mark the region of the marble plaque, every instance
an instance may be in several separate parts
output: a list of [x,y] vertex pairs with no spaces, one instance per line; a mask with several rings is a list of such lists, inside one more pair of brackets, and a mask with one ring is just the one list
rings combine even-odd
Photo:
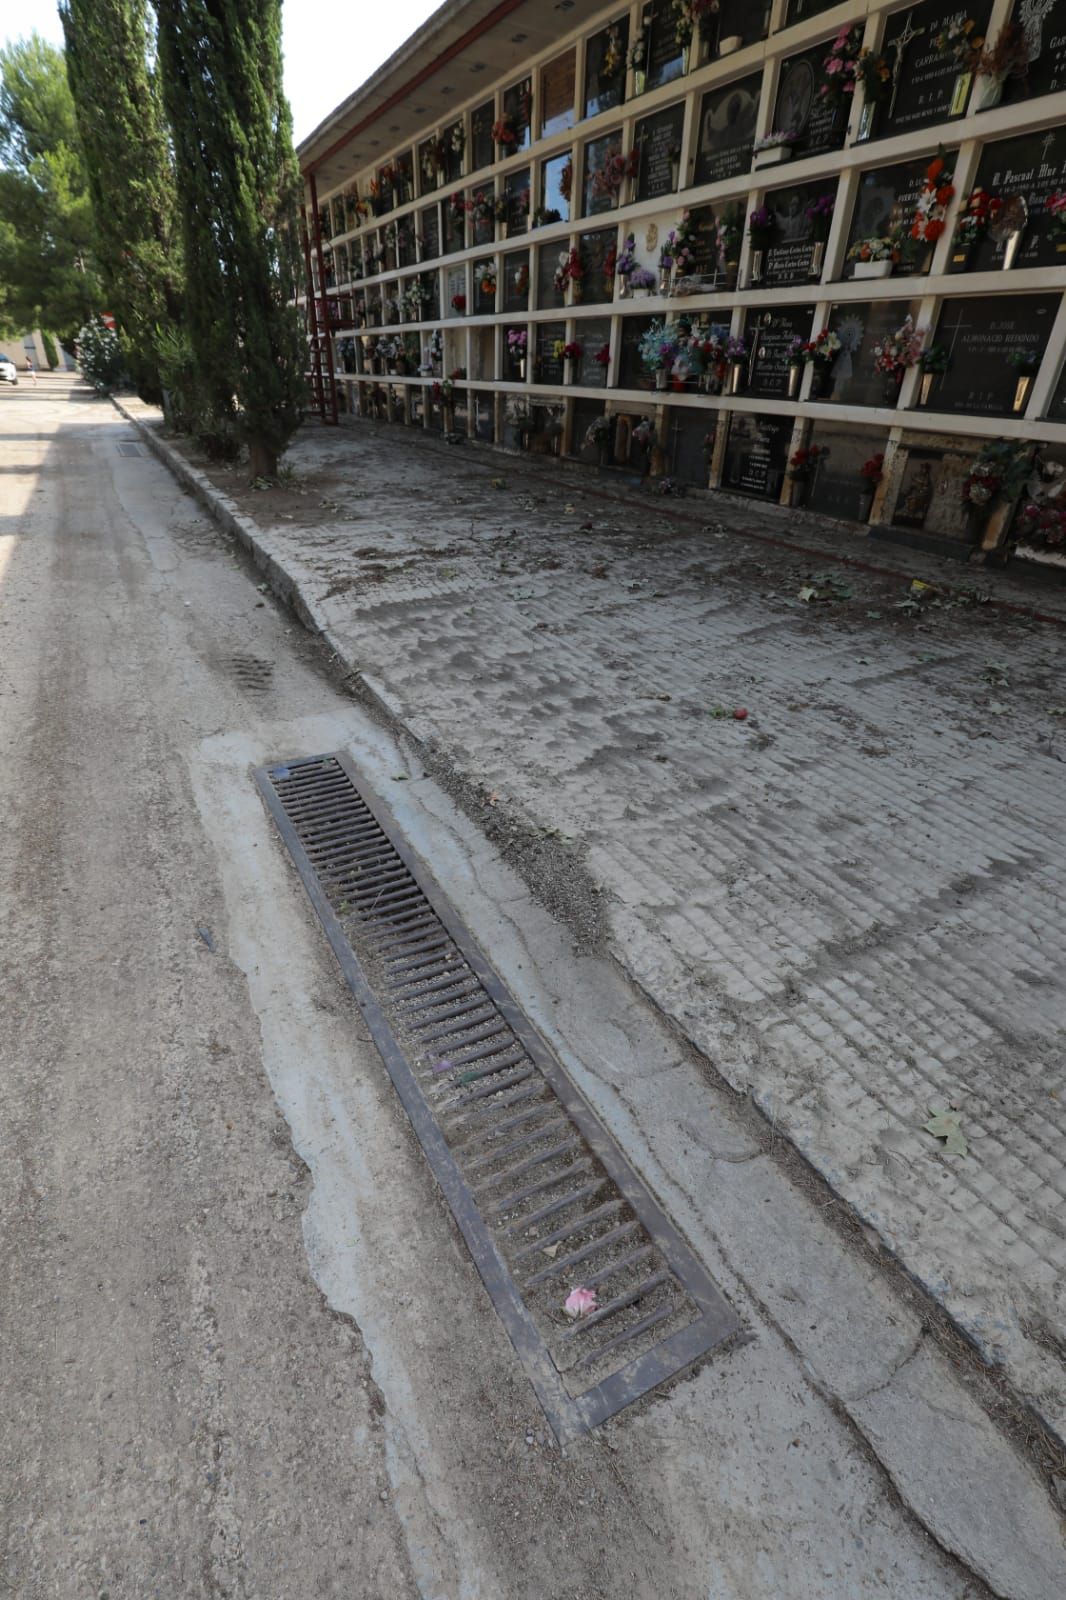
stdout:
[[636,142],[640,150],[640,162],[638,182],[638,199],[645,200],[671,194],[678,188],[678,154],[680,149],[684,119],[684,105],[679,103],[640,121],[636,129]]
[[1058,294],[986,296],[945,302],[935,334],[935,343],[947,351],[949,368],[939,380],[933,403],[938,411],[991,416],[1011,416],[1019,372],[1011,357],[1028,355],[1037,361],[1045,350],[1060,299]]
[[750,167],[761,88],[762,75],[758,73],[741,80],[712,89],[703,96],[700,108],[694,175],[694,182],[698,184],[713,183],[746,173]]
[[779,498],[786,470],[793,429],[793,417],[760,417],[752,413],[732,411],[730,417],[722,481],[724,487],[743,493],[775,501]]
[[991,0],[973,0],[961,12],[957,0],[929,0],[896,13],[887,22],[882,52],[893,74],[889,100],[877,111],[876,132],[878,138],[965,114],[968,85],[960,80],[963,75],[952,54],[938,51],[935,41],[948,23],[961,16],[974,21],[973,38],[984,36],[991,11]]
[[837,107],[819,94],[824,79],[823,66],[833,40],[826,40],[800,54],[786,59],[781,66],[772,126],[775,131],[795,130],[800,136],[793,147],[794,156],[807,156],[841,148],[844,142],[847,122],[847,106]]
[[789,356],[794,339],[808,340],[811,336],[814,305],[748,310],[745,331],[745,340],[749,350],[749,361],[747,393],[762,398],[788,399],[790,367]]

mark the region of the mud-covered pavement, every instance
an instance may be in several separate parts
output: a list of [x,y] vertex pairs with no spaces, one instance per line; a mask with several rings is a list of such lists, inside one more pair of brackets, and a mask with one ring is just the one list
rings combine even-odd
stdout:
[[[767,1133],[593,950],[614,911],[596,912],[595,858],[574,859],[573,905],[592,907],[577,937],[544,910],[508,862],[510,831],[533,827],[504,762],[483,806],[507,834],[499,851],[469,821],[473,776],[455,801],[416,750],[351,698],[319,645],[262,588],[239,552],[196,508],[107,403],[60,379],[5,397],[0,416],[0,683],[3,1032],[0,1051],[0,1377],[4,1391],[0,1589],[23,1600],[189,1596],[298,1600],[327,1595],[438,1600],[775,1599],[786,1592],[835,1600],[964,1600],[999,1591],[1038,1600],[1053,1593],[1062,1541],[1045,1480],[986,1415],[981,1381],[924,1330],[921,1305],[826,1224],[821,1197],[794,1186]],[[600,1112],[674,1214],[743,1318],[744,1340],[564,1454],[555,1447],[249,780],[258,761],[346,747],[442,880]],[[541,825],[544,864],[572,859],[571,804],[560,789],[560,822]],[[550,737],[538,735],[535,756],[550,773]],[[566,718],[592,717],[567,693]]]

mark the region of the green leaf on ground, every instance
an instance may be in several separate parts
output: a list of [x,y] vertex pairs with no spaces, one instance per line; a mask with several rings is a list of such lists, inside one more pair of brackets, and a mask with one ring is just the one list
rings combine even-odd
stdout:
[[960,1128],[960,1115],[956,1112],[939,1112],[933,1109],[930,1119],[923,1125],[924,1129],[936,1138],[944,1140],[945,1153],[963,1156],[968,1155],[968,1143]]

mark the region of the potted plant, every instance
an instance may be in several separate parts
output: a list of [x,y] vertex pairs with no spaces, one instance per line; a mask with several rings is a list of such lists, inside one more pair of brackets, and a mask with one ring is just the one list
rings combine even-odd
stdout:
[[1059,504],[1059,495],[1055,499],[1045,498],[1027,503],[1022,509],[1017,521],[1017,538],[1038,551],[1046,551],[1061,557],[1066,540],[1066,500]]
[[920,252],[924,246],[926,255],[923,268],[931,264],[932,251],[937,241],[946,230],[946,214],[951,201],[955,194],[952,171],[947,170],[945,154],[941,149],[927,167],[908,234],[910,248]]
[[669,328],[661,321],[654,321],[641,337],[638,348],[641,360],[645,370],[652,374],[656,389],[666,389],[670,373],[678,354],[680,346],[674,330]]
[[868,522],[877,486],[882,480],[883,475],[884,453],[877,453],[865,461],[860,469],[859,520],[864,523]]
[[986,524],[994,511],[1005,519],[1009,507],[1020,495],[1030,477],[1032,466],[1033,446],[1026,441],[996,440],[987,442],[981,449],[963,483],[961,493],[968,514],[970,538],[976,543],[981,540]]
[[907,370],[919,361],[925,330],[915,330],[912,317],[908,315],[900,326],[874,347],[874,370],[886,379],[885,401],[892,405],[896,405],[901,384]]
[[498,149],[498,159],[502,159],[514,153],[518,143],[518,134],[515,128],[512,115],[505,111],[493,125],[491,131],[491,136]]
[[776,228],[776,218],[765,204],[759,206],[748,215],[748,231],[752,246],[751,263],[751,283],[757,283],[761,280],[763,272],[763,257],[772,244]]
[[827,448],[813,444],[797,449],[790,458],[787,475],[792,485],[790,499],[790,504],[794,507],[801,507],[806,504],[814,477],[819,465],[828,452]]
[[729,369],[728,392],[734,395],[741,391],[747,371],[748,351],[743,337],[729,336],[723,347],[723,357]]
[[1013,266],[1027,230],[1029,218],[1028,202],[1021,194],[1014,194],[1004,198],[989,221],[989,232],[996,243],[1003,246],[1002,271],[1010,270]]
[[952,266],[963,270],[968,264],[973,248],[983,237],[1002,204],[999,197],[980,187],[975,187],[968,197],[957,220],[953,242]]
[[692,231],[689,213],[686,209],[677,227],[670,229],[660,250],[659,261],[659,292],[664,295],[668,294],[674,274],[682,275],[690,269],[694,261],[691,245]]
[[871,236],[857,241],[848,251],[848,259],[854,262],[853,275],[856,279],[886,278],[891,276],[900,254],[897,242],[890,236]]
[[[481,262],[474,268],[474,281],[479,297],[494,303],[497,289],[497,270],[494,262]],[[492,310],[491,302],[487,309]]]
[[805,363],[813,366],[811,389],[811,398],[828,398],[832,385],[832,368],[841,349],[840,337],[828,328],[824,328],[811,341],[794,341],[791,350]]
[[615,262],[615,274],[619,281],[619,298],[628,298],[632,289],[631,279],[638,266],[635,251],[635,236],[630,232],[626,237],[622,250],[617,254]]
[[739,251],[743,236],[743,203],[738,201],[723,206],[721,210],[715,210],[715,237],[714,241],[716,272],[731,282],[735,281],[738,268]]
[[461,315],[465,313],[467,306],[467,298],[465,294],[461,293],[457,293],[451,297],[451,304],[453,309],[457,314]]
[[823,80],[819,88],[819,98],[833,106],[838,114],[843,114],[853,102],[861,52],[860,48],[862,29],[857,25],[848,23],[840,28],[822,65]]
[[555,355],[567,364],[568,370],[572,371],[574,364],[580,362],[583,351],[582,345],[577,340],[566,341],[556,341]]
[[873,131],[877,109],[891,99],[893,79],[891,69],[884,54],[867,49],[860,52],[856,66],[856,81],[861,84],[863,93],[863,107],[858,132],[858,142],[869,140]]
[[629,284],[632,291],[647,296],[651,294],[656,290],[658,283],[657,275],[649,269],[638,267],[629,274]]
[[601,368],[606,369],[610,361],[610,347],[609,343],[603,343],[596,351],[594,355],[594,360]]
[[611,416],[604,414],[595,418],[589,425],[584,436],[583,448],[594,449],[598,452],[600,465],[605,465],[608,457],[613,424]]
[[1046,237],[1055,244],[1056,253],[1066,253],[1066,190],[1051,192],[1044,201],[1044,213],[1047,218]]
[[947,371],[949,362],[947,351],[941,346],[934,344],[922,352],[918,362],[922,375],[920,383],[920,405],[927,405],[939,378]]
[[1001,28],[994,44],[990,45],[985,40],[984,47],[977,51],[972,64],[977,79],[972,110],[978,112],[993,108],[1000,103],[1006,81],[1010,77],[1016,77],[1023,81],[1027,78],[1031,46],[1022,25],[1008,20]]
[[633,92],[635,96],[643,93],[645,88],[648,45],[648,33],[646,27],[642,25],[635,34],[628,54],[628,64],[633,72]]
[[962,11],[950,16],[932,42],[936,53],[953,64],[957,75],[949,115],[960,115],[966,106],[978,53],[985,42],[983,35],[977,33],[975,20]]
[[1024,412],[1028,404],[1035,376],[1039,370],[1041,355],[1040,351],[1017,350],[1012,352],[1009,359],[1017,374],[1017,381],[1011,409],[1016,413]]
[[791,160],[794,146],[799,136],[798,131],[790,129],[772,131],[756,141],[753,147],[753,169],[759,169]]
[[507,336],[507,342],[508,354],[520,380],[524,381],[526,376],[526,369],[528,338],[526,330],[522,329],[509,329]]
[[829,233],[835,205],[835,195],[824,193],[806,207],[805,215],[811,226],[813,242],[809,275],[819,276],[822,270],[825,248]]

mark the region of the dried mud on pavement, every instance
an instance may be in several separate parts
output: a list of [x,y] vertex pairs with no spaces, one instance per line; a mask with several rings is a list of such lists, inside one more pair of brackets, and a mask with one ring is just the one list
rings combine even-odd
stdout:
[[713,495],[661,500],[630,483],[463,447],[379,424],[304,429],[287,456],[287,480],[276,489],[250,490],[241,471],[199,467],[251,518],[348,667],[392,709],[556,910],[569,914],[580,942],[603,942],[638,984],[879,1235],[1057,1432],[1066,1430],[1064,955],[1062,835],[1066,714],[1062,626],[1023,613],[1066,615],[1066,593],[1054,575],[991,573],[869,541],[812,517]]

